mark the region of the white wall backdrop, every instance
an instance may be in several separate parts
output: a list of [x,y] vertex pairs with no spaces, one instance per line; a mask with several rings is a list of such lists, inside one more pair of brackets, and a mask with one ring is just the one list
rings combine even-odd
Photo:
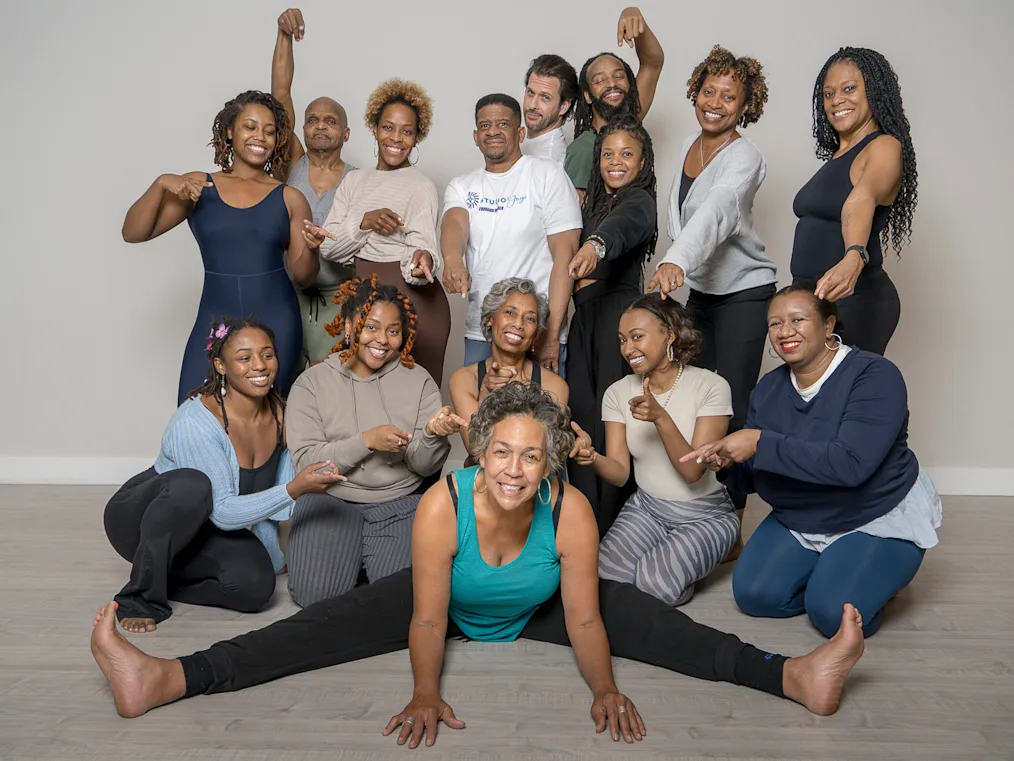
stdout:
[[[119,236],[125,210],[159,173],[213,168],[208,143],[212,118],[225,101],[244,89],[267,89],[277,18],[285,6],[263,0],[74,3],[67,1],[20,4],[0,29],[4,114],[0,119],[8,178],[0,190],[5,250],[0,296],[3,368],[0,385],[9,406],[0,429],[0,481],[117,481],[150,464],[174,406],[180,360],[200,296],[202,273],[199,253],[186,225],[149,244],[127,246]],[[768,158],[768,177],[756,201],[760,230],[786,284],[793,227],[792,197],[817,167],[810,130],[811,89],[824,59],[843,44],[870,46],[887,55],[899,73],[919,161],[919,202],[912,245],[887,263],[903,299],[902,322],[888,352],[909,381],[912,444],[946,493],[1014,494],[1010,289],[1014,274],[1010,229],[1014,164],[1006,138],[1014,113],[1009,86],[1014,5],[1003,2],[853,2],[847,7],[802,1],[694,3],[648,0],[640,8],[665,47],[666,62],[657,98],[646,123],[656,143],[660,196],[667,196],[682,140],[697,125],[684,93],[689,72],[716,42],[764,63],[771,94],[763,119],[746,131]],[[473,102],[487,92],[506,91],[520,98],[528,60],[542,52],[558,52],[579,68],[589,55],[614,48],[620,4],[595,0],[487,4],[393,0],[378,5],[305,0],[306,37],[296,48],[296,111],[318,94],[334,96],[348,108],[353,134],[344,156],[358,166],[373,163],[372,143],[360,117],[367,94],[384,77],[416,78],[435,99],[435,122],[418,164],[441,189],[449,178],[478,166],[481,158],[471,139]],[[448,363],[452,371],[460,362],[461,302],[457,302]]]

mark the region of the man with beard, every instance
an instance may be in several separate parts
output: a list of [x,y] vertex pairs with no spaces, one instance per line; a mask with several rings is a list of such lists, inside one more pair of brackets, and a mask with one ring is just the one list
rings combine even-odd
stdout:
[[548,294],[550,313],[544,337],[536,352],[539,363],[563,375],[565,359],[566,320],[573,284],[567,269],[578,249],[582,218],[576,191],[561,166],[549,160],[522,154],[521,144],[524,139],[521,107],[515,99],[505,94],[490,94],[476,103],[474,140],[485,159],[485,167],[453,179],[446,188],[441,235],[445,290],[468,298],[465,338],[465,367],[486,360],[493,353],[480,323],[481,301],[495,283],[510,276],[532,279],[540,293]]
[[[289,156],[283,158],[288,168],[287,184],[301,191],[310,205],[314,224],[322,226],[332,207],[336,189],[346,175],[356,168],[342,160],[342,149],[350,134],[345,109],[336,101],[327,97],[320,97],[310,103],[305,110],[303,126],[304,149],[295,130],[296,121],[291,93],[294,70],[293,41],[301,41],[306,30],[300,9],[289,9],[279,17],[277,37],[272,61],[271,94],[284,105],[293,128]],[[325,360],[337,339],[327,333],[324,326],[331,322],[341,307],[333,303],[332,297],[341,283],[354,275],[354,269],[321,258],[319,272],[314,285],[304,288],[296,287],[303,322],[303,355],[300,367]]]
[[598,130],[614,116],[625,110],[643,120],[651,106],[664,62],[664,53],[658,40],[647,24],[638,8],[630,7],[623,11],[618,22],[617,35],[618,47],[625,43],[634,48],[639,62],[639,70],[635,76],[629,65],[611,53],[603,53],[591,58],[584,65],[578,78],[583,97],[579,99],[576,108],[574,138],[566,153],[565,168],[582,199],[595,161],[593,153]]
[[549,159],[562,166],[565,160],[567,145],[562,126],[571,115],[575,104],[580,95],[576,71],[566,60],[556,54],[545,54],[533,59],[526,75],[526,87],[523,101],[526,136],[522,146],[523,154]]

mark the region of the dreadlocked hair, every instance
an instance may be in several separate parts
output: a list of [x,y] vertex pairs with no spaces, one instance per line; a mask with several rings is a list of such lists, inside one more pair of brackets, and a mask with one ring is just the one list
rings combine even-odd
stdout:
[[343,366],[358,352],[360,335],[368,315],[376,303],[390,303],[396,305],[400,311],[403,340],[400,356],[401,363],[410,368],[416,364],[410,353],[415,341],[418,317],[410,298],[393,286],[379,283],[377,274],[370,274],[367,279],[355,277],[342,283],[333,296],[333,302],[341,307],[339,314],[325,328],[329,335],[336,337],[344,333],[346,321],[352,323],[352,333],[345,336],[345,345],[340,341],[332,347],[331,353],[338,352]]
[[826,61],[816,80],[813,93],[813,135],[816,139],[816,156],[822,160],[830,160],[840,147],[840,137],[827,118],[823,104],[824,81],[830,66],[841,61],[849,61],[855,64],[863,78],[867,98],[873,117],[883,132],[895,138],[901,143],[903,164],[901,183],[897,197],[890,208],[887,225],[881,234],[881,241],[899,253],[902,247],[911,240],[912,222],[918,200],[916,157],[910,131],[910,125],[904,111],[898,76],[888,60],[879,52],[866,48],[842,47]]
[[604,52],[588,59],[582,68],[579,77],[579,82],[582,95],[577,100],[575,111],[574,139],[586,131],[593,130],[593,114],[592,105],[585,100],[584,93],[591,95],[590,83],[588,79],[588,70],[595,61],[604,56],[609,56],[620,62],[625,70],[628,82],[628,90],[623,102],[623,109],[638,118],[641,110],[639,96],[635,75],[629,64],[612,53]]
[[[254,329],[262,331],[267,335],[272,346],[275,347],[275,335],[271,328],[255,318],[232,318],[224,317],[220,320],[212,320],[209,338],[209,345],[206,351],[209,363],[206,379],[202,385],[190,392],[189,397],[204,395],[214,398],[218,403],[221,411],[225,432],[228,433],[228,421],[222,391],[225,376],[219,374],[215,366],[215,359],[221,359],[225,349],[237,334],[245,329]],[[283,441],[282,423],[284,406],[284,401],[276,389],[272,385],[267,397],[269,406],[276,424],[277,442]]]
[[279,181],[284,181],[287,175],[287,164],[289,152],[289,141],[292,128],[284,106],[270,94],[254,90],[242,93],[226,103],[214,120],[212,130],[212,139],[209,145],[213,147],[215,152],[214,163],[227,173],[231,171],[233,157],[232,142],[228,135],[228,130],[233,127],[240,114],[245,107],[252,104],[262,105],[271,111],[275,122],[275,149],[264,165],[264,171]]
[[[593,229],[623,198],[635,189],[641,189],[647,192],[656,203],[656,222],[653,234],[648,245],[644,250],[644,258],[650,258],[658,238],[657,217],[657,191],[652,140],[640,120],[630,113],[624,112],[614,117],[600,130],[597,136],[593,152],[594,162],[582,208],[583,223],[585,230]],[[641,145],[643,162],[640,170],[633,180],[612,194],[607,191],[601,170],[601,152],[604,141],[608,136],[618,132],[627,132]]]
[[731,72],[734,79],[741,83],[744,89],[744,99],[747,109],[738,126],[745,127],[759,120],[769,96],[768,88],[762,66],[756,59],[749,57],[738,58],[730,51],[719,45],[715,45],[705,59],[695,67],[687,83],[687,97],[694,105],[708,75],[723,76]]

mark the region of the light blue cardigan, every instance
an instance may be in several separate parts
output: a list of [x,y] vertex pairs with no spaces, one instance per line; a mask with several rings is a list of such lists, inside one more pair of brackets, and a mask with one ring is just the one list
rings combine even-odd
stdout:
[[205,473],[212,484],[213,505],[210,521],[222,530],[235,530],[249,527],[267,549],[277,574],[284,566],[284,557],[280,547],[276,522],[289,519],[294,504],[285,487],[295,474],[290,454],[286,449],[280,458],[274,487],[260,492],[239,496],[239,466],[234,447],[217,419],[204,405],[199,396],[186,401],[177,408],[163,436],[160,453],[154,465],[155,471],[160,474],[176,469],[189,468]]

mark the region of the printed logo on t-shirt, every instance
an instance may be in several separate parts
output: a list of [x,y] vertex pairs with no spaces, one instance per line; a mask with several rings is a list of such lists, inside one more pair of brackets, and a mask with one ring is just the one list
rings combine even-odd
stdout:
[[503,196],[493,197],[479,196],[475,191],[470,191],[466,197],[466,204],[470,210],[478,207],[478,211],[485,212],[499,212],[517,206],[523,205],[527,199],[527,195],[522,195],[512,194]]

